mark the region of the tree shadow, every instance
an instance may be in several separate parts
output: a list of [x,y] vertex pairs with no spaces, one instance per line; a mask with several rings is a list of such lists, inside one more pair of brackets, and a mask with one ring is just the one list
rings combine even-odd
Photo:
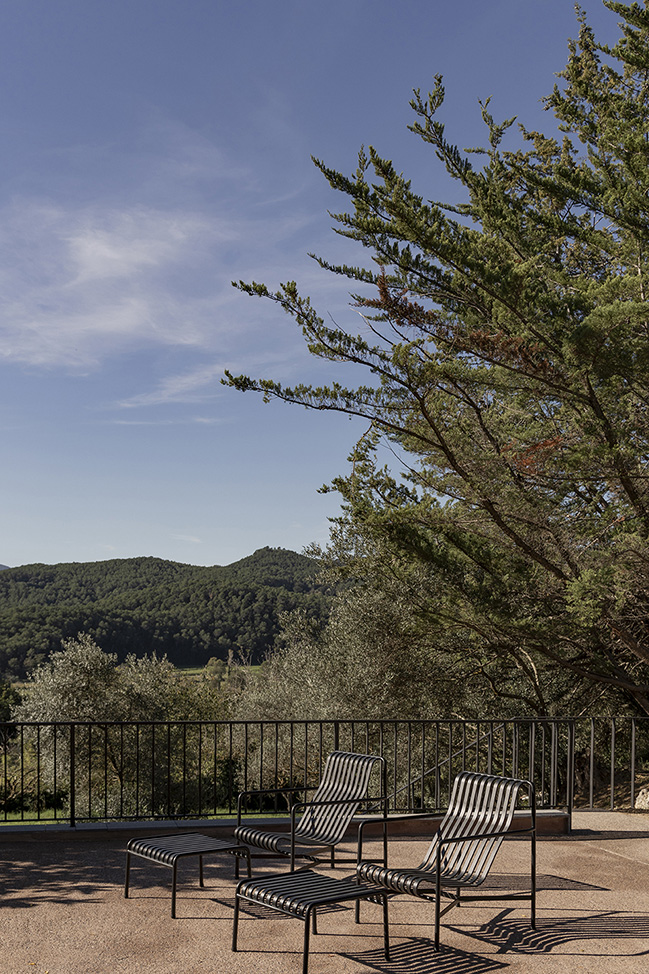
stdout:
[[[107,891],[122,888],[125,880],[126,842],[119,839],[88,840],[74,838],[60,841],[24,841],[0,845],[0,892],[4,907],[32,908],[46,902],[61,903],[85,902],[92,896],[105,895]],[[171,889],[171,870],[157,863],[133,857],[131,865],[131,890],[134,897],[152,887]],[[206,857],[204,861],[205,887],[222,882],[232,884],[234,880],[234,859],[227,855],[217,855],[212,859]],[[198,888],[198,864],[194,856],[178,863],[178,894],[182,895],[183,890]]]
[[42,843],[37,841],[33,843],[18,843],[14,846],[0,846],[0,858],[2,862],[0,889],[4,907],[33,907],[44,902],[68,903],[78,901],[85,901],[91,896],[101,894],[118,884],[123,884],[124,874],[124,859],[121,848],[107,848],[105,843],[85,843],[52,842]]

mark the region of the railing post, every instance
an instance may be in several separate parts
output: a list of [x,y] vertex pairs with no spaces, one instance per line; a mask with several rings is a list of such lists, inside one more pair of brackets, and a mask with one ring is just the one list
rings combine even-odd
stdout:
[[70,822],[70,828],[76,827],[76,769],[75,724],[70,722],[70,765],[69,788]]

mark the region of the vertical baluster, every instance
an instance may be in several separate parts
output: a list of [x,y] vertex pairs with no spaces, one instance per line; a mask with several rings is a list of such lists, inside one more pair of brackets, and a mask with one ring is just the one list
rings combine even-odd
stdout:
[[69,797],[70,807],[70,827],[76,827],[76,730],[74,722],[69,724],[70,743],[69,747],[70,759]]
[[610,773],[610,807],[612,811],[615,806],[615,772],[616,750],[616,719],[611,717],[611,750]]
[[630,747],[631,751],[630,756],[630,803],[632,810],[635,806],[635,786],[636,764],[636,719],[631,717],[631,740]]

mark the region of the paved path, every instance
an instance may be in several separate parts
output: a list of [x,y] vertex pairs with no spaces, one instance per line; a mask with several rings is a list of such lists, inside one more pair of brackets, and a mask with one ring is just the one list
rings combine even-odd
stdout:
[[[239,954],[230,953],[233,895],[232,863],[228,856],[205,863],[206,888],[201,890],[195,881],[196,863],[184,862],[179,873],[178,920],[170,920],[169,871],[145,862],[133,864],[131,899],[123,899],[124,840],[97,836],[74,839],[66,836],[2,837],[0,832],[0,973],[9,974],[300,974],[302,925],[290,918],[241,912]],[[644,974],[649,968],[649,814],[583,813],[575,815],[573,836],[540,839],[538,859],[538,930],[531,932],[525,904],[496,903],[489,907],[468,906],[448,913],[442,928],[442,951],[435,955],[431,942],[432,904],[401,896],[390,901],[392,961],[384,961],[379,907],[364,903],[362,925],[354,926],[352,910],[345,906],[321,915],[319,936],[312,938],[310,974],[498,974],[554,974],[558,972],[587,972],[591,974]],[[526,874],[529,845],[519,841],[506,841],[493,870],[495,886],[499,876]],[[402,839],[391,842],[391,862],[417,865],[426,844],[420,839]],[[264,872],[278,871],[277,862],[267,864]],[[338,875],[351,871],[343,865]]]

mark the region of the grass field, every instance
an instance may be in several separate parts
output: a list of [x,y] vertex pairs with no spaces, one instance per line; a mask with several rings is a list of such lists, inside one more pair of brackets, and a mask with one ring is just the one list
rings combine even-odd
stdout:
[[[182,675],[190,679],[198,679],[202,677],[204,671],[204,667],[176,667],[177,671]],[[257,673],[261,668],[261,664],[256,665],[251,665],[245,668],[253,673]]]

